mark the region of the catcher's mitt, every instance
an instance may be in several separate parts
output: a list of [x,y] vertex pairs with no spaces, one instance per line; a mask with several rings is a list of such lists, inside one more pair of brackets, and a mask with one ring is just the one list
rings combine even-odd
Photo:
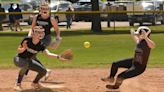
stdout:
[[71,61],[73,58],[73,54],[71,49],[68,49],[64,51],[60,54],[59,60],[64,61]]

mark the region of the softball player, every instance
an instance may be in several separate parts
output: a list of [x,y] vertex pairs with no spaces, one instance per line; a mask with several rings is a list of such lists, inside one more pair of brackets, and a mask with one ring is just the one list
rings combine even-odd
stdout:
[[[36,26],[41,26],[43,27],[45,31],[44,30],[45,35],[44,36],[41,40],[45,46],[46,47],[50,46],[52,49],[56,49],[59,45],[61,41],[60,32],[59,27],[58,29],[58,25],[53,17],[50,16],[50,9],[48,3],[43,3],[40,7],[40,11],[38,15],[36,15],[33,19],[32,26],[32,30],[30,31],[29,32],[28,36],[31,36],[33,33],[33,28]],[[51,30],[49,30],[53,27],[56,31],[56,42],[51,43]],[[45,80],[47,80],[51,72],[50,69],[47,69],[48,71],[45,77]],[[26,72],[26,76],[28,73],[28,69]],[[36,59],[35,55],[33,58]]]
[[[56,33],[56,40],[61,40],[60,33],[60,29],[59,31],[58,25],[53,17],[51,17],[50,13],[50,9],[47,3],[43,3],[40,7],[40,11],[38,15],[34,16],[32,23],[32,30],[30,30],[28,36],[31,36],[33,33],[33,28],[36,26],[41,26],[45,29],[44,34],[45,32],[45,35],[41,41],[43,41],[43,42],[46,47],[50,45],[51,43],[51,30],[49,30],[53,27],[55,29]],[[57,45],[53,45],[50,47],[54,49],[57,48]]]
[[44,29],[40,26],[35,26],[34,29],[34,33],[33,31],[32,37],[28,37],[24,38],[17,50],[18,52],[17,56],[15,58],[14,56],[14,61],[15,65],[21,68],[19,72],[15,88],[17,90],[21,90],[22,88],[21,89],[21,84],[23,77],[25,73],[28,69],[34,71],[38,73],[34,80],[33,79],[32,86],[36,89],[42,87],[39,83],[39,81],[42,77],[46,75],[47,71],[45,67],[44,68],[44,64],[43,66],[38,59],[33,59],[33,55],[34,57],[38,52],[42,52],[49,57],[51,57],[61,59],[59,55],[51,53],[47,50],[44,44],[45,43],[42,43],[41,39],[43,38],[44,34]]
[[[103,81],[113,83],[115,81],[114,85],[106,85],[106,88],[113,89],[118,89],[122,83],[123,81],[123,80],[137,76],[141,74],[145,71],[147,64],[150,52],[150,50],[156,46],[154,42],[149,38],[151,30],[147,27],[141,26],[143,27],[139,27],[136,32],[132,29],[131,32],[132,38],[133,36],[135,43],[136,41],[136,45],[135,54],[133,58],[129,58],[118,61],[112,63],[111,72],[110,70],[110,75],[108,77],[100,79]],[[114,78],[118,70],[118,68],[128,68],[128,69],[119,74],[118,75],[116,79],[116,81]]]

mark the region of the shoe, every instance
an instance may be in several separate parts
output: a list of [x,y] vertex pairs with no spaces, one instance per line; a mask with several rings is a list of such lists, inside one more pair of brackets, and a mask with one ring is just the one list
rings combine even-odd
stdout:
[[106,88],[111,89],[119,89],[119,86],[115,85],[106,85]]
[[44,81],[45,80],[46,81],[49,77],[51,73],[51,70],[49,69],[47,69],[47,73],[46,73]]
[[114,82],[114,78],[105,77],[100,79],[103,80],[101,81],[113,83]]
[[15,91],[22,91],[22,88],[20,83],[17,83],[14,88]]
[[39,83],[32,83],[31,86],[35,89],[40,89],[45,87],[41,84]]

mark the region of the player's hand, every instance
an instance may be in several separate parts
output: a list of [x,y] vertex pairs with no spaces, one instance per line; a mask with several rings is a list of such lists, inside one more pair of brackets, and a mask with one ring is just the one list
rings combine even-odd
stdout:
[[56,39],[56,41],[61,41],[63,39],[59,36],[57,36]]
[[142,34],[144,39],[146,39],[148,37],[148,33],[147,33],[143,30],[142,29]]
[[131,27],[130,32],[132,36],[140,34],[132,28]]
[[61,37],[56,39],[51,43],[50,47],[51,45],[51,48],[55,49],[60,45],[62,37],[61,39]]
[[131,35],[135,35],[135,31],[132,27],[130,30]]

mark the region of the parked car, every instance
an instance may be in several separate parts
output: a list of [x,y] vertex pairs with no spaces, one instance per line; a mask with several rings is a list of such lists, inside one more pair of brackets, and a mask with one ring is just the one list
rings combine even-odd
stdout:
[[[151,25],[155,25],[159,20],[161,23],[162,24],[164,24],[164,13],[150,13],[145,12],[141,13],[128,13],[129,21],[129,25],[132,26],[135,24],[133,23],[139,23],[141,25],[146,22],[151,23],[153,24]],[[134,2],[134,3],[127,6],[127,10],[130,11],[134,11],[132,10],[137,11],[151,11],[149,10],[154,11],[159,10],[164,10],[163,8],[164,6],[164,4],[156,1],[152,2],[153,1],[142,1],[138,2]]]
[[[113,2],[109,2],[111,3],[106,6],[110,7],[108,8],[109,10],[107,11],[114,11],[112,12],[121,11],[126,11],[127,9],[127,5],[133,3],[132,1],[117,1]],[[128,17],[127,13],[119,13],[117,14],[109,14],[109,19],[112,21],[128,21]]]
[[37,10],[42,1],[43,0],[19,0],[20,2],[27,3],[31,5],[32,5],[33,9],[33,10]]
[[[75,11],[92,11],[92,9],[91,0],[79,0],[75,5],[74,3]],[[75,14],[74,19],[77,23],[79,21],[84,21],[82,20],[87,21],[91,21],[92,17],[92,14]],[[106,11],[106,3],[105,3],[101,1],[99,1],[99,5],[100,11]],[[102,20],[106,20],[107,16],[107,14],[101,14],[101,18]]]
[[[74,7],[73,7],[71,2],[67,1],[53,1],[55,2],[51,2],[50,6],[51,8],[51,12],[66,12],[67,9],[68,11],[69,6],[73,12],[74,11]],[[52,14],[53,17],[54,15],[54,17],[58,23],[61,22],[66,22],[67,21],[66,18],[66,14]]]

